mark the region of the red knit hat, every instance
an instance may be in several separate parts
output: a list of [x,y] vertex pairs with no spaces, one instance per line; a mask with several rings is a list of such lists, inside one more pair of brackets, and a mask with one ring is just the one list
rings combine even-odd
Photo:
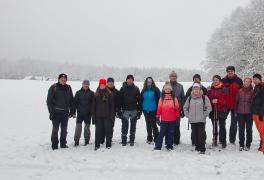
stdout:
[[99,81],[99,85],[106,85],[107,83],[106,79],[100,79]]

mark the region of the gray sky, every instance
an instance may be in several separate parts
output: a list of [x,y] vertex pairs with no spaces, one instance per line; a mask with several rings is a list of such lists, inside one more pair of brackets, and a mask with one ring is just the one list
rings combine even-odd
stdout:
[[199,68],[199,64],[205,57],[205,51],[206,43],[215,29],[220,26],[221,21],[226,17],[228,17],[237,6],[244,6],[250,2],[250,0],[70,0],[0,0],[0,57],[9,60],[13,60],[29,57],[33,59],[65,61],[70,62],[92,64],[103,64],[113,66],[144,66],[167,67],[172,66],[186,68]]

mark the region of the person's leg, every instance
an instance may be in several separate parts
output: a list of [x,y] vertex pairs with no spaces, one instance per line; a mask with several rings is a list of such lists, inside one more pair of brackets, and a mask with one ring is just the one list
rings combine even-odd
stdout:
[[259,119],[259,115],[255,114],[254,115],[253,113],[252,118],[255,123],[255,125],[258,131],[260,138],[260,142],[258,150],[260,151],[262,147],[262,143],[260,131],[262,130],[260,130],[260,126],[259,121],[260,123]]
[[260,151],[264,153],[264,142],[263,144],[264,140],[264,121],[260,121],[258,117],[259,130],[261,131],[259,131],[260,135],[260,138],[262,143],[260,149]]
[[113,139],[114,128],[115,124],[115,116],[112,120],[111,118],[111,143]]
[[152,134],[151,121],[150,117],[150,113],[144,111],[143,113],[144,113],[146,125],[147,135],[147,141],[152,142],[153,139]]
[[78,146],[79,145],[79,141],[81,136],[82,128],[82,122],[83,120],[79,114],[77,117],[75,131],[74,137],[75,145]]
[[51,138],[52,146],[53,151],[54,149],[58,149],[58,142],[59,144],[58,135],[59,127],[60,123],[59,119],[58,119],[56,114],[55,113],[55,117],[53,121],[52,122],[53,127],[52,128]]
[[150,113],[151,125],[153,133],[154,139],[155,142],[159,134],[159,130],[156,122],[156,112],[154,111]]
[[98,118],[96,119],[95,130],[95,148],[99,148],[101,143],[102,133],[104,132],[102,132],[104,127],[103,126],[103,120],[102,118]]
[[175,145],[179,145],[180,143],[180,134],[181,136],[180,131],[180,123],[181,119],[179,118],[178,117],[177,122],[175,126],[174,135],[173,141]]
[[205,144],[205,136],[206,138],[205,133],[206,133],[205,130],[205,123],[197,123],[197,133],[198,139],[197,137],[198,144],[198,148],[200,151],[200,152],[204,153],[206,151]]
[[173,140],[174,136],[173,138],[175,131],[174,133],[175,129],[176,125],[177,127],[176,123],[179,123],[179,120],[171,122],[168,123],[168,128],[169,134],[168,132],[169,136],[168,134],[168,140],[167,149],[173,149]]
[[124,145],[128,144],[127,143],[127,138],[129,123],[129,115],[128,111],[124,111],[122,121],[121,135],[122,143]]
[[162,148],[163,140],[164,137],[167,133],[167,129],[168,123],[164,121],[161,121],[160,130],[159,136],[158,137],[156,141],[155,142],[155,149],[160,150]]
[[237,131],[238,127],[237,119],[234,114],[234,112],[235,111],[231,110],[231,120],[229,133],[229,137],[230,143],[234,144],[236,140]]
[[239,127],[239,144],[241,148],[244,148],[245,136],[245,122],[246,124],[245,118],[246,120],[245,116],[247,115],[242,114],[238,114],[237,118]]
[[84,120],[85,124],[84,129],[84,133],[85,145],[89,144],[90,142],[91,133],[90,129],[91,119],[91,115],[86,115],[88,116],[85,116]]
[[191,138],[192,146],[195,146],[196,142],[195,144],[195,137],[193,127],[190,123],[191,129]]
[[218,134],[218,121],[214,119],[211,119],[213,130],[213,146],[217,146]]
[[132,113],[131,111],[130,127],[130,135],[129,140],[130,138],[129,142],[130,140],[130,145],[134,145],[135,139],[136,130],[137,118],[137,111],[133,111]]
[[107,148],[111,148],[112,143],[111,141],[112,123],[111,119],[107,118],[104,118],[104,130],[106,137],[106,146]]
[[61,119],[61,128],[60,143],[60,147],[63,148],[67,148],[67,139],[66,141],[67,135],[68,119],[68,114],[62,114]]
[[195,149],[196,151],[200,151],[198,144],[198,140],[196,139],[198,139],[197,134],[197,124],[195,123],[191,123],[191,127],[194,139],[195,143]]
[[252,141],[252,127],[253,125],[252,116],[251,114],[247,114],[246,119],[246,147],[249,149],[251,145]]
[[222,144],[223,148],[224,147],[226,146],[226,119],[224,118],[220,118],[219,121],[219,134],[220,140]]

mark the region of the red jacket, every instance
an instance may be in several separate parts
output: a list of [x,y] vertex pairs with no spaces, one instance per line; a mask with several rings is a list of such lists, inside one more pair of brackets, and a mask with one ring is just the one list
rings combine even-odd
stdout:
[[227,89],[222,86],[221,86],[218,88],[212,86],[208,91],[207,96],[209,97],[212,107],[212,111],[214,111],[214,108],[213,99],[218,99],[217,106],[217,111],[220,112],[225,112],[227,108]]
[[235,101],[236,95],[241,87],[243,86],[243,82],[236,74],[235,77],[233,79],[229,79],[227,76],[224,78],[223,79],[223,83],[224,87],[228,88],[227,101],[227,108],[230,110],[234,110],[235,105]]
[[161,97],[158,104],[157,115],[156,113],[157,118],[162,120],[163,121],[176,121],[180,116],[180,110],[179,103],[176,97],[174,101],[173,100],[171,95],[165,95],[165,97],[163,101]]

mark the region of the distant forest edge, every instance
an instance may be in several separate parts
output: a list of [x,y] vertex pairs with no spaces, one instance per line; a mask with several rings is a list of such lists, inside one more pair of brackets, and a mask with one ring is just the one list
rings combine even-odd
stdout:
[[28,59],[21,60],[15,61],[0,60],[0,79],[32,79],[45,80],[56,79],[58,74],[63,72],[69,75],[69,80],[79,80],[88,79],[92,81],[96,81],[102,77],[106,78],[110,76],[115,78],[116,81],[124,81],[126,76],[129,74],[133,74],[136,81],[144,81],[146,77],[151,76],[153,77],[155,81],[165,81],[169,79],[169,73],[173,70],[177,71],[179,81],[186,82],[192,81],[193,75],[197,73],[201,75],[203,81],[207,81],[211,79],[205,75],[205,71],[194,69],[187,69],[177,68],[181,65],[175,63],[175,68],[163,68],[151,67],[147,68],[129,67],[125,67],[123,68],[106,66],[104,65],[100,66],[68,63],[60,62],[48,61],[44,61]]

